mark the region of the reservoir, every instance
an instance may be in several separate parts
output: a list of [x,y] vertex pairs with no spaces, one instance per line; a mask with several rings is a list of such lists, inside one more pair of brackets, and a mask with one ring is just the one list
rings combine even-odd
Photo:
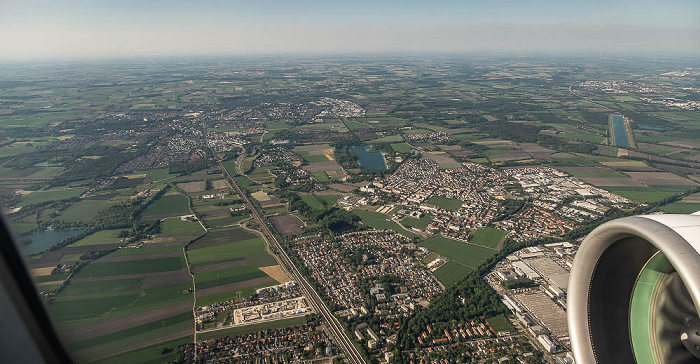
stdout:
[[622,115],[611,115],[612,126],[613,142],[614,146],[628,148],[630,147],[629,138],[625,126],[624,119]]
[[27,236],[27,238],[31,240],[31,244],[24,245],[20,243],[19,248],[23,255],[30,255],[40,253],[46,249],[58,243],[67,238],[80,234],[84,229],[57,229],[55,230],[46,230]]
[[350,146],[350,148],[354,154],[358,157],[358,161],[361,166],[363,170],[387,170],[387,166],[383,156],[381,152],[377,151],[368,151],[369,146],[365,145],[358,145],[356,146]]

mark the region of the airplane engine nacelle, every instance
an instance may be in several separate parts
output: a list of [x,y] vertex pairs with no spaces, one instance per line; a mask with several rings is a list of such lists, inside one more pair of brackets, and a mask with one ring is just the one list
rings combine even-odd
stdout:
[[576,255],[568,284],[567,315],[571,344],[577,364],[598,363],[700,363],[700,321],[698,314],[700,307],[700,215],[691,215],[651,215],[622,218],[602,224],[587,236]]

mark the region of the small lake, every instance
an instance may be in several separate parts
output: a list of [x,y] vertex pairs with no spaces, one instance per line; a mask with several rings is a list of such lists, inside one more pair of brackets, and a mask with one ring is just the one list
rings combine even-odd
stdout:
[[625,126],[624,119],[622,115],[611,115],[612,122],[613,136],[613,145],[620,147],[629,148],[630,146],[628,134]]
[[383,156],[381,152],[377,151],[369,151],[369,146],[365,145],[358,145],[354,146],[349,147],[352,151],[358,158],[358,162],[362,167],[363,170],[387,170],[387,166]]
[[27,238],[31,240],[31,244],[25,245],[20,244],[19,248],[23,255],[28,255],[37,254],[67,238],[80,234],[84,229],[57,229],[55,230],[47,230],[35,233],[31,235],[23,237],[21,238]]

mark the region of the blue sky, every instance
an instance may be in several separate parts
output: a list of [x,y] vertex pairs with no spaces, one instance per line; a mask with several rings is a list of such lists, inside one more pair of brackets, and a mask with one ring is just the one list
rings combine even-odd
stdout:
[[59,57],[102,57],[152,55],[206,55],[232,54],[441,52],[589,53],[700,54],[700,0],[578,1],[523,0],[481,1],[294,1],[157,1],[139,0],[45,1],[37,0],[15,1],[0,0],[0,58],[15,59]]

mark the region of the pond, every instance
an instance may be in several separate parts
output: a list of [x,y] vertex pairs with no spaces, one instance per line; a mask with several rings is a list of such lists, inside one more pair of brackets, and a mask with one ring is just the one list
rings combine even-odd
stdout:
[[37,254],[67,238],[80,234],[84,229],[57,229],[55,230],[46,230],[24,237],[30,240],[31,244],[20,244],[19,248],[23,255],[28,255]]
[[369,146],[365,145],[357,145],[353,146],[350,146],[350,148],[354,154],[358,157],[358,161],[361,166],[363,170],[387,170],[387,166],[384,157],[382,153],[378,151],[370,151]]

